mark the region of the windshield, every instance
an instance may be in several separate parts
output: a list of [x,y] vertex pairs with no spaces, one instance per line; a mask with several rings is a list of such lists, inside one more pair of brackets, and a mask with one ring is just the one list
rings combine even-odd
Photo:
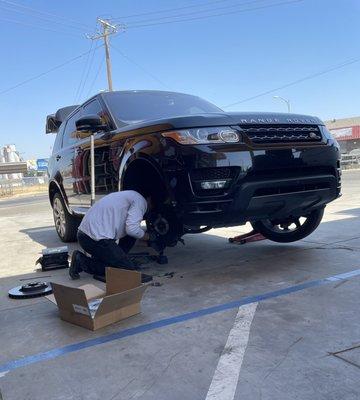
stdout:
[[218,107],[196,96],[188,95],[179,93],[163,92],[118,92],[104,93],[103,96],[111,111],[117,123],[121,125],[139,122],[149,120],[161,119],[170,117],[208,113],[214,113],[223,112]]

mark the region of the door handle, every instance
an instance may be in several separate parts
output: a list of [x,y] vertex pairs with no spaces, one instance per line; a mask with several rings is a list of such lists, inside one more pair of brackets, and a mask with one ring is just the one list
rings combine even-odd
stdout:
[[61,159],[61,155],[57,155],[56,157],[56,161],[59,161]]

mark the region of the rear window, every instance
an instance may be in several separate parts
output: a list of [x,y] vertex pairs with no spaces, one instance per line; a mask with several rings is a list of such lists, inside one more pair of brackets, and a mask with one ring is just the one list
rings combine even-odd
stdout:
[[55,154],[61,150],[62,144],[63,135],[64,129],[65,124],[63,123],[62,123],[56,135],[56,136],[53,148],[53,154]]
[[80,109],[68,119],[66,125],[64,132],[63,139],[63,147],[67,147],[73,144],[78,140],[75,135],[76,131],[76,121],[80,118],[81,114],[81,110]]
[[179,93],[163,92],[135,92],[115,92],[103,94],[104,99],[112,113],[118,124],[126,124],[144,121],[180,116],[207,113],[217,113],[223,111],[214,105],[196,96],[188,95]]

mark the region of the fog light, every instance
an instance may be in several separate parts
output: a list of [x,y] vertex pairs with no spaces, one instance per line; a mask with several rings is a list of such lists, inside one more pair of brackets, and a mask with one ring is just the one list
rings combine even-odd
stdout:
[[219,180],[217,181],[205,181],[201,182],[201,188],[206,190],[209,189],[221,189],[225,188],[226,184],[227,184],[227,180]]

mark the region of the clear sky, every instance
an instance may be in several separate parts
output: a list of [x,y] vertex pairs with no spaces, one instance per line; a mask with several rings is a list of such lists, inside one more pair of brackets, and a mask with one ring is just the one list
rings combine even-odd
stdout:
[[[45,135],[45,117],[63,106],[74,104],[107,87],[105,66],[101,64],[104,57],[104,49],[100,48],[66,65],[5,93],[1,92],[90,50],[91,42],[83,34],[95,32],[97,16],[116,19],[116,23],[126,23],[129,29],[111,38],[111,44],[122,52],[111,49],[114,89],[145,89],[172,90],[199,95],[221,106],[246,99],[347,62],[360,58],[359,0],[160,0],[64,0],[60,1],[38,0],[0,0],[1,74],[0,78],[1,108],[0,145],[14,143],[25,159],[49,156],[54,135]],[[290,99],[293,112],[315,115],[326,119],[360,115],[359,102],[360,85],[359,62],[355,62],[344,67],[225,109],[233,111],[286,111],[286,104],[272,97],[278,95]],[[187,21],[166,23],[178,19]],[[128,16],[146,13],[135,17]]]

